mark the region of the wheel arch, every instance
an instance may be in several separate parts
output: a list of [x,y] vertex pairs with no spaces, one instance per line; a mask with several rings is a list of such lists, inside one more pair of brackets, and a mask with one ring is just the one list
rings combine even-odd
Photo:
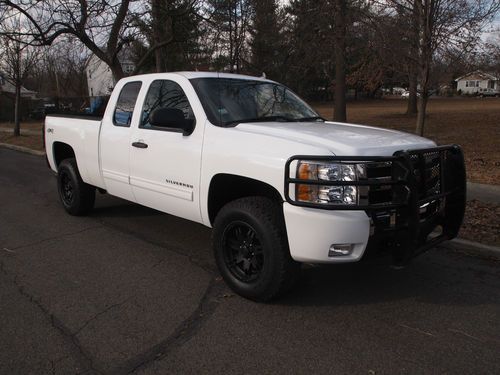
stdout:
[[53,157],[53,161],[56,168],[57,169],[62,161],[69,158],[76,158],[76,155],[74,150],[73,147],[66,143],[58,141],[57,141],[53,143],[52,147]]
[[209,219],[212,226],[218,213],[225,204],[237,199],[252,196],[260,196],[267,197],[280,203],[284,201],[283,197],[275,187],[265,182],[244,176],[231,174],[221,173],[213,176],[209,186],[207,204]]

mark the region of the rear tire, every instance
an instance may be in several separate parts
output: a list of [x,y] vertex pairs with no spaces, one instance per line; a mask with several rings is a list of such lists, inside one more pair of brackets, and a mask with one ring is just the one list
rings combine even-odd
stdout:
[[92,186],[87,184],[82,180],[78,170],[77,164],[74,158],[62,160],[58,168],[57,183],[58,187],[59,197],[64,208],[70,215],[81,216],[86,214],[91,211],[94,206],[95,200],[95,188]]
[[295,262],[290,255],[286,233],[286,229],[280,205],[270,199],[262,197],[249,197],[236,200],[225,205],[218,214],[214,224],[213,239],[213,246],[216,263],[223,278],[230,288],[243,297],[256,301],[268,301],[281,295],[293,286],[300,272],[300,263]]

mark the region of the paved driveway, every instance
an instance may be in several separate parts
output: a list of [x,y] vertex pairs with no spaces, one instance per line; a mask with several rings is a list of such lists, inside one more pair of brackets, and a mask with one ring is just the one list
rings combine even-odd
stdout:
[[273,304],[257,304],[233,295],[225,286],[216,272],[210,249],[210,229],[108,196],[98,196],[96,209],[90,217],[76,218],[65,214],[57,199],[55,180],[42,158],[0,148],[0,374],[142,373],[149,374],[184,373],[347,373],[351,374],[416,373],[500,373],[500,263],[443,249],[432,250],[404,270],[394,270],[383,264],[360,264],[343,266],[306,268],[297,290]]

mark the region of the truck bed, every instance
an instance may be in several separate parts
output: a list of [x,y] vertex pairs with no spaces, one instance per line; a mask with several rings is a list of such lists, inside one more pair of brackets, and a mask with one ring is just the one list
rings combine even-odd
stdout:
[[99,136],[102,116],[85,115],[59,114],[53,115],[51,114],[45,118],[45,136],[47,157],[52,170],[57,171],[56,161],[53,156],[55,147],[65,144],[72,148],[76,157],[79,171],[83,181],[97,187],[104,187],[99,165]]

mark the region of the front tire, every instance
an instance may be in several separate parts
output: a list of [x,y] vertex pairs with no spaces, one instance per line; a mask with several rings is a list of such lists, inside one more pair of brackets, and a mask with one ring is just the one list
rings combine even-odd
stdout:
[[236,200],[229,203],[221,209],[215,221],[213,235],[213,244],[215,259],[221,275],[230,288],[243,297],[256,301],[268,301],[281,295],[292,287],[300,271],[300,265],[291,258],[288,245],[285,225],[281,208],[279,204],[267,198],[261,197],[249,197]]
[[64,208],[70,215],[81,216],[86,214],[91,211],[94,206],[95,200],[95,188],[92,186],[87,184],[82,180],[78,170],[77,164],[74,158],[62,160],[58,168],[57,183],[58,187],[59,197]]

